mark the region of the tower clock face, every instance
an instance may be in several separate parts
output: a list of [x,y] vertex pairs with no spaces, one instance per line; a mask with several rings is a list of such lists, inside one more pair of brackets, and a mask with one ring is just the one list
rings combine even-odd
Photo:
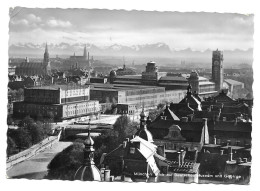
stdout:
[[217,66],[219,65],[219,61],[214,61],[214,65]]

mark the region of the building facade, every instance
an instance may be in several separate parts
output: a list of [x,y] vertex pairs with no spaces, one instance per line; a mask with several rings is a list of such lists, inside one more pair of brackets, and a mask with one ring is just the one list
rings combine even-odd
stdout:
[[112,84],[114,85],[108,84],[92,84],[90,90],[90,100],[97,100],[101,103],[125,104],[137,106],[135,108],[139,108],[142,106],[147,107],[151,107],[156,106],[160,103],[171,102],[177,103],[185,96],[186,90],[173,90],[165,91],[165,87],[149,86],[140,86],[126,85]]
[[100,109],[99,102],[97,101],[93,101],[89,100],[89,87],[77,86],[58,85],[56,86],[47,86],[39,87],[25,88],[24,93],[24,102],[14,102],[14,117],[23,117],[29,115],[33,117],[37,117],[40,115],[44,117],[48,117],[49,115],[53,115],[55,121],[60,121],[65,119],[76,118],[83,116],[99,113]]
[[163,87],[167,90],[185,90],[190,83],[192,87],[192,91],[197,92],[200,96],[204,97],[208,97],[216,95],[223,87],[223,80],[224,76],[223,69],[223,52],[217,50],[213,51],[212,62],[212,80],[198,75],[197,71],[192,71],[189,78],[184,77],[181,75],[177,75],[173,76],[169,75],[165,72],[159,72],[158,67],[155,62],[151,61],[147,63],[145,71],[143,71],[141,75],[129,75],[119,76],[116,71],[111,70],[110,75],[110,84],[122,84],[135,85],[156,86]]
[[29,62],[29,59],[26,57],[25,61],[20,64],[20,65],[15,68],[15,74],[21,76],[26,76],[41,75],[45,76],[46,75],[50,75],[51,73],[51,68],[50,64],[48,48],[47,43],[46,44],[44,56],[43,62]]

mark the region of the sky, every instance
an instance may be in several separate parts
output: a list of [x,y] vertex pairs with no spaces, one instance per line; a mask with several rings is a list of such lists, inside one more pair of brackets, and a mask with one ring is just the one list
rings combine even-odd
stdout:
[[69,44],[80,43],[87,43],[94,44],[98,46],[109,46],[115,44],[119,44],[128,46],[157,43],[160,42],[165,43],[175,50],[190,48],[194,50],[218,49],[229,50],[239,49],[246,50],[254,46],[253,40],[254,26],[254,16],[250,15],[221,13],[189,12],[185,13],[177,12],[137,11],[112,10],[96,9],[54,9],[26,8],[17,7],[10,10],[9,35],[9,45],[21,43],[28,43],[41,44],[46,42],[56,44],[64,42]]

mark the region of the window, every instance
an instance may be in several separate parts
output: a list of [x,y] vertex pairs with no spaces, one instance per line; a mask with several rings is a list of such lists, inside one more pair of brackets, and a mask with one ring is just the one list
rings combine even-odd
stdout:
[[135,152],[135,148],[134,147],[130,147],[130,154],[134,154]]

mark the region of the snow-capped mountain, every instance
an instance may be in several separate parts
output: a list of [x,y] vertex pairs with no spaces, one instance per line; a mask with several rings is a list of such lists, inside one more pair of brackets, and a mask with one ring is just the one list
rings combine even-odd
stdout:
[[[211,60],[213,50],[209,49],[202,51],[198,51],[188,48],[181,50],[171,50],[167,44],[159,42],[160,43],[137,45],[127,46],[118,44],[114,44],[109,46],[103,46],[103,47],[88,43],[87,44],[81,43],[77,43],[71,44],[63,42],[58,44],[48,44],[49,52],[51,56],[58,55],[62,55],[69,56],[74,54],[79,55],[83,55],[83,51],[85,46],[91,55],[104,56],[133,56],[156,57],[164,57],[181,59],[186,60],[198,59],[207,60]],[[18,56],[22,57],[35,55],[42,56],[44,52],[45,47],[45,43],[40,44],[26,43],[20,43],[16,44],[9,45],[9,56]],[[239,63],[247,62],[247,61],[251,62],[253,58],[253,49],[243,50],[237,49],[235,50],[224,50],[224,59],[242,61]]]

